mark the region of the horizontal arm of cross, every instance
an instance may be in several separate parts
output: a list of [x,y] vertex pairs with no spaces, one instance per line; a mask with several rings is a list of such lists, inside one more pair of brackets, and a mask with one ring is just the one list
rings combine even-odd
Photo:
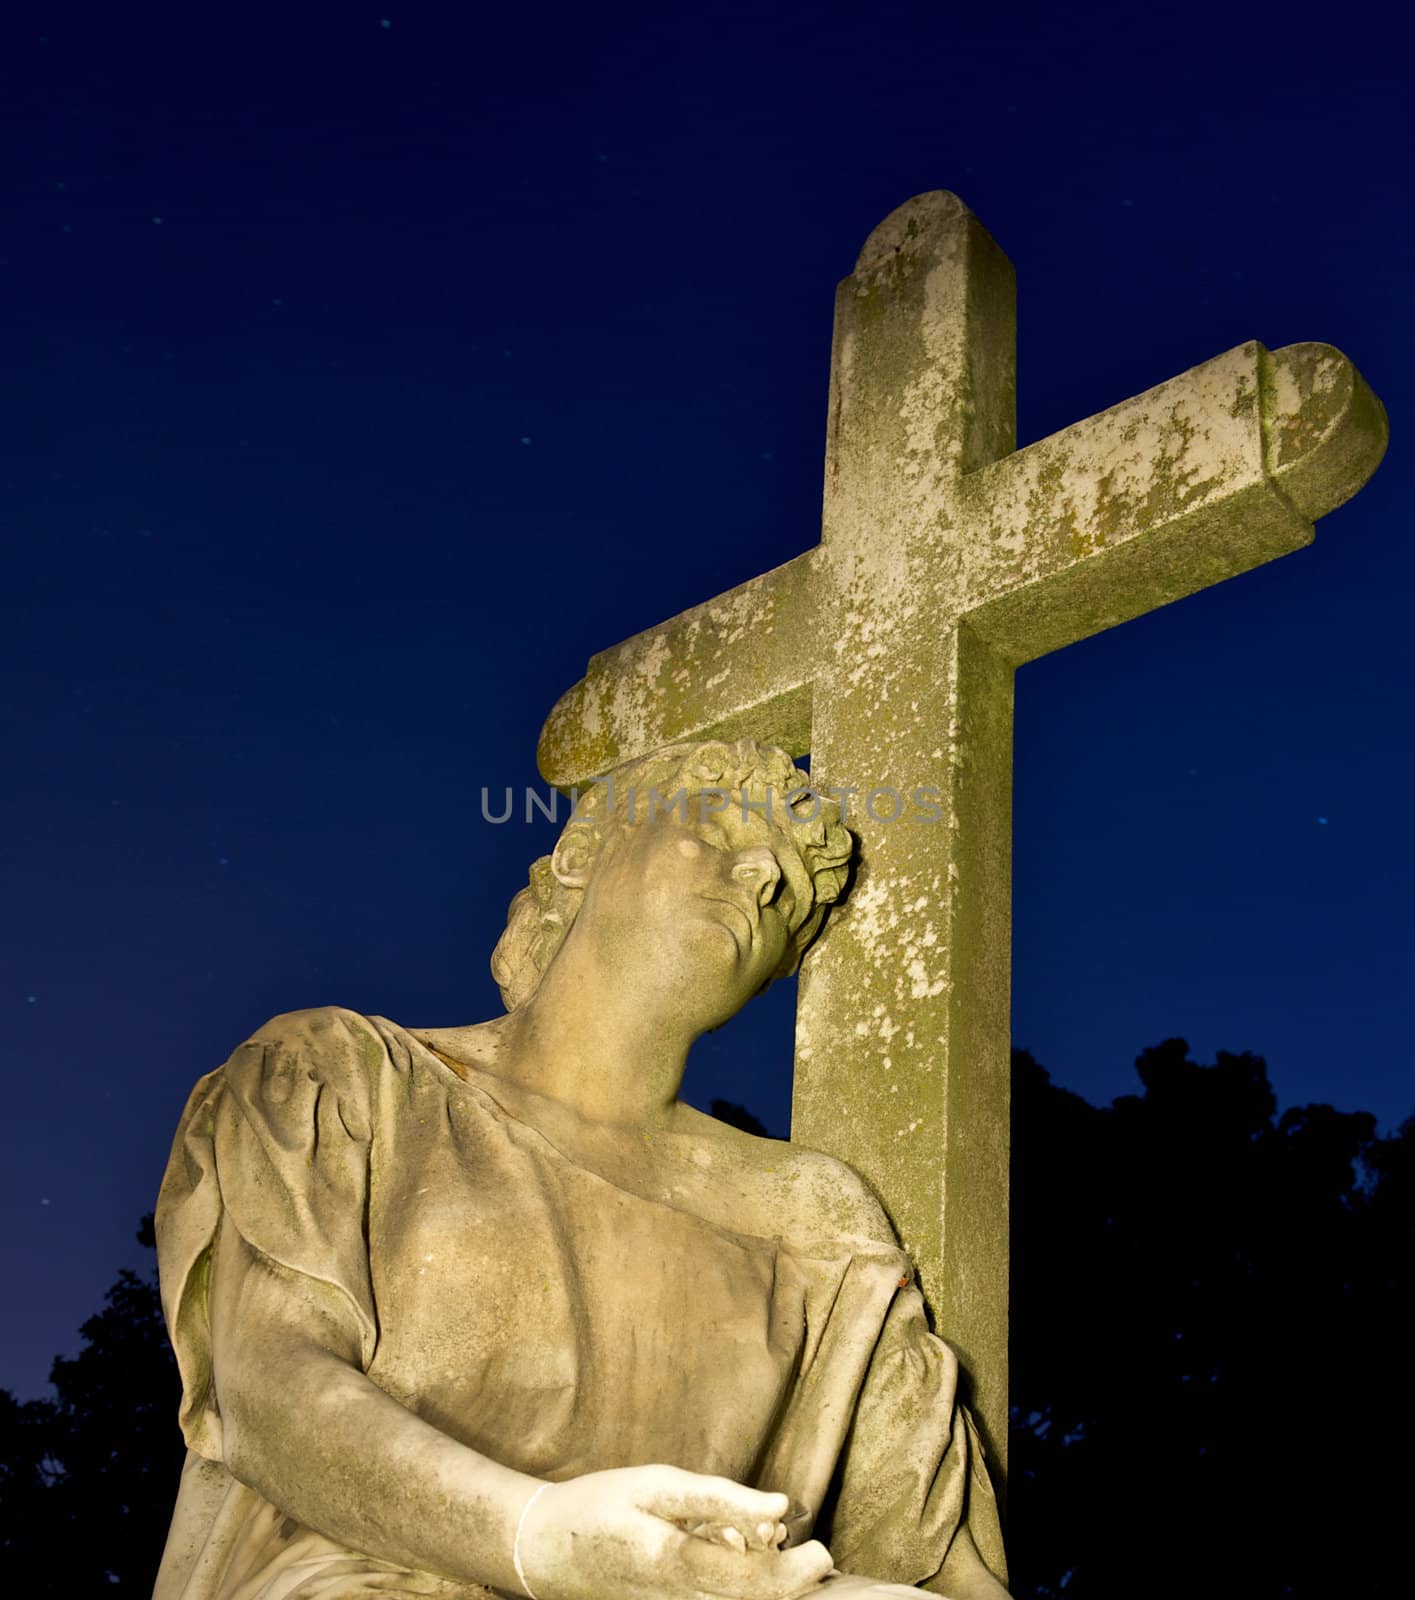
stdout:
[[811,682],[816,670],[814,614],[819,550],[814,550],[593,656],[583,679],[563,695],[550,713],[541,735],[537,761],[547,781],[563,789],[583,783],[626,761],[682,739],[753,737],[799,756],[810,750]]
[[1379,464],[1388,437],[1383,409],[1350,362],[1330,346],[1302,343],[1272,353],[1253,341],[964,477],[957,520],[974,548],[965,610],[973,627],[1015,665],[1028,661],[1299,548],[1312,539],[1312,522],[1354,495]]

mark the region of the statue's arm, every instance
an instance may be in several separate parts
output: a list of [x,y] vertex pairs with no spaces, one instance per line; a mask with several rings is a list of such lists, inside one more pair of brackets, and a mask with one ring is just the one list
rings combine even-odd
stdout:
[[[843,1455],[829,1536],[844,1572],[892,1574],[889,1580],[851,1577],[851,1584],[873,1582],[881,1600],[899,1584],[914,1584],[948,1600],[1008,1600],[1005,1558],[995,1502],[980,1441],[958,1397],[958,1358],[929,1328],[924,1303],[911,1269],[902,1274],[855,1405],[855,1417]],[[830,1157],[811,1152],[808,1158],[819,1177],[805,1192],[827,1196],[827,1223],[839,1236],[897,1249],[898,1239],[877,1197],[854,1169]]]
[[361,1553],[465,1581],[521,1592],[512,1559],[517,1519],[540,1481],[511,1470],[448,1437],[387,1395],[359,1369],[359,1352],[333,1290],[275,1266],[253,1251],[228,1220],[218,1238],[211,1288],[214,1386],[222,1420],[226,1465],[233,1475],[294,1519]]
[[[831,1568],[830,1554],[816,1541],[785,1552],[776,1548],[787,1497],[661,1464],[602,1471],[551,1484],[510,1469],[453,1440],[405,1408],[364,1375],[344,1307],[329,1287],[275,1266],[253,1251],[227,1219],[218,1238],[211,1287],[214,1383],[228,1470],[281,1511],[352,1550],[416,1569],[548,1600],[593,1600],[609,1592],[628,1600],[787,1600],[811,1588]],[[735,1531],[735,1541],[688,1536],[681,1527],[706,1523]],[[522,1571],[515,1561],[518,1528]]]

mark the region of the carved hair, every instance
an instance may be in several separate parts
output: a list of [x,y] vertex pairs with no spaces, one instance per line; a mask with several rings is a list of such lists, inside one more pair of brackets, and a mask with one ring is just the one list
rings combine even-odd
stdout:
[[[777,815],[789,807],[794,818],[784,831],[796,847],[812,884],[813,900],[790,937],[775,979],[792,973],[823,922],[827,906],[839,898],[846,880],[854,840],[841,822],[838,802],[809,789],[810,779],[782,750],[745,739],[729,743],[717,741],[669,746],[619,768],[581,794],[556,851],[576,850],[590,864],[608,837],[635,810],[630,795],[639,796],[638,810],[642,814],[650,794],[666,807],[681,791],[689,797],[713,790],[725,791],[740,806],[742,794],[759,805],[768,801]],[[511,901],[507,923],[490,963],[508,1012],[523,1004],[533,993],[568,932],[583,899],[584,890],[560,882],[552,867],[553,856],[542,856],[531,866],[528,884]]]

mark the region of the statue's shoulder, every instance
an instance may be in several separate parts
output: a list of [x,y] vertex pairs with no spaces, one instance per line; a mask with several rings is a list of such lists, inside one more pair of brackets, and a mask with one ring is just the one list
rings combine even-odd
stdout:
[[325,1005],[279,1013],[259,1026],[251,1036],[252,1041],[293,1043],[307,1041],[379,1038],[379,1032],[372,1019],[358,1012],[336,1005]]
[[754,1134],[703,1115],[703,1122],[712,1124],[714,1142],[732,1153],[738,1165],[754,1174],[753,1187],[766,1197],[766,1205],[781,1222],[774,1232],[804,1240],[837,1239],[896,1245],[895,1235],[878,1199],[864,1178],[843,1160],[799,1144]]
[[327,1005],[279,1013],[260,1025],[232,1054],[220,1071],[227,1084],[236,1091],[267,1093],[282,1083],[301,1078],[336,1088],[342,1100],[368,1101],[372,1082],[388,1059],[386,1039],[374,1019],[342,1006]]
[[788,1143],[791,1185],[797,1199],[798,1215],[816,1229],[844,1239],[857,1239],[894,1246],[897,1241],[880,1202],[864,1178],[846,1162],[828,1154],[793,1143]]

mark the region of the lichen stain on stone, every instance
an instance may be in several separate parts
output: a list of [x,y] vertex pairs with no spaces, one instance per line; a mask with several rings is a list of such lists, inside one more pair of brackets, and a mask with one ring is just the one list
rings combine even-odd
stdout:
[[1309,454],[1339,420],[1350,395],[1349,364],[1331,347],[1315,344],[1284,349],[1282,362],[1273,362],[1270,369],[1275,412],[1271,422],[1274,467],[1279,467]]
[[778,600],[773,585],[757,579],[693,612],[635,637],[595,661],[575,700],[576,749],[597,751],[606,737],[617,751],[646,749],[700,720],[702,692],[718,689],[739,673],[750,683],[753,664],[750,657],[751,642],[774,634]]
[[969,571],[968,604],[976,604],[1084,560],[1103,549],[1180,521],[1190,512],[1256,480],[1261,471],[1261,441],[1258,425],[1256,347],[1245,346],[1025,449],[969,478],[962,493],[961,508],[983,532],[970,546],[978,554]]
[[[901,248],[890,254],[881,257],[853,275],[855,314],[862,331],[874,329],[893,307],[901,291],[917,271],[921,261],[917,253]],[[911,222],[905,238],[912,242],[918,230]]]
[[916,336],[908,342],[909,372],[898,373],[892,386],[900,395],[897,414],[902,434],[902,455],[893,461],[896,479],[909,479],[911,510],[923,513],[952,489],[971,413],[971,387],[965,371],[965,321],[959,314],[962,300],[961,242],[955,237],[930,265],[923,282],[923,305],[917,313]]
[[1241,372],[1238,377],[1233,399],[1228,409],[1228,415],[1235,421],[1249,420],[1254,414],[1260,398],[1256,374]]
[[[861,976],[873,968],[875,978],[863,984],[843,1014],[857,1013],[852,1030],[861,1039],[877,1039],[876,1050],[886,1050],[904,1025],[894,1020],[893,1008],[880,1001],[884,983],[892,1000],[907,1016],[920,1000],[934,999],[951,991],[948,952],[939,939],[936,921],[923,915],[934,903],[931,896],[914,893],[915,875],[907,873],[892,874],[875,870],[859,885],[841,917],[840,933],[849,938],[857,951]],[[937,876],[929,880],[937,894]]]

